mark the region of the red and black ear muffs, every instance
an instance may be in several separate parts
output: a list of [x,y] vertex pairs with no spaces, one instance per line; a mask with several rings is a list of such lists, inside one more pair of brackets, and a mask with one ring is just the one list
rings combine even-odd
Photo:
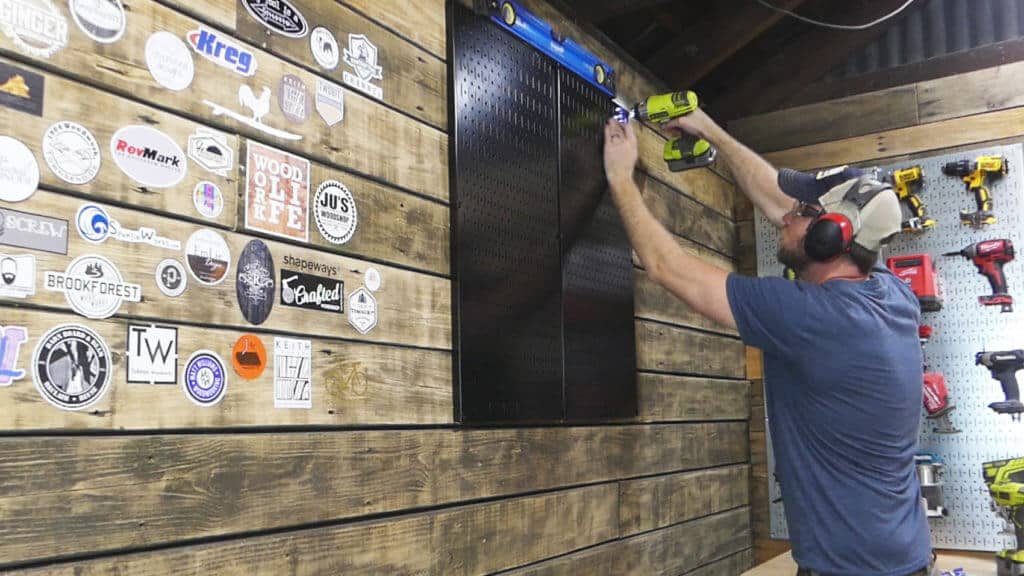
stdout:
[[826,213],[813,220],[808,228],[804,241],[804,250],[812,260],[822,262],[828,261],[849,252],[852,246],[854,232],[852,223],[845,215],[837,213]]

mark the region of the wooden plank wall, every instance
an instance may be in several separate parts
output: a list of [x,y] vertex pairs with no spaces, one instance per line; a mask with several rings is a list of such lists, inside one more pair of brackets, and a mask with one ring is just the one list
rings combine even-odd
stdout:
[[[846,164],[868,165],[905,159],[1011,141],[1019,142],[1024,134],[1024,99],[1019,88],[1024,80],[1024,61],[820,103],[787,109],[733,121],[729,125],[730,133],[760,152],[774,165],[810,170]],[[755,561],[759,564],[788,549],[787,542],[771,540],[768,519],[768,483],[764,439],[764,412],[759,350],[747,348],[747,374],[751,381],[751,508]],[[740,269],[751,274],[755,272],[753,222],[742,218],[752,209],[744,197],[738,193],[736,210]]]
[[[290,123],[278,108],[277,81],[288,73],[313,88],[319,78],[341,84],[341,69],[322,70],[311,56],[308,39],[272,35],[235,0],[123,0],[128,26],[117,43],[96,44],[74,23],[67,3],[52,3],[67,28],[67,46],[48,57],[24,51],[6,35],[0,36],[0,63],[43,76],[45,88],[40,116],[0,106],[0,132],[27,145],[40,163],[40,189],[27,200],[0,206],[69,221],[67,255],[0,245],[4,254],[32,254],[37,262],[37,293],[26,300],[0,299],[0,325],[28,328],[16,365],[29,373],[0,393],[0,572],[44,574],[584,574],[737,574],[751,565],[748,429],[750,406],[742,346],[736,335],[697,316],[636,270],[640,414],[635,420],[607,425],[464,429],[453,423],[445,4],[443,0],[290,0],[312,26],[328,27],[346,49],[348,34],[364,34],[378,47],[381,99],[344,87],[345,119],[331,128],[312,110],[304,123]],[[257,334],[271,353],[274,335],[309,338],[312,346],[312,409],[277,409],[272,402],[272,369],[255,380],[242,380],[228,365],[229,391],[217,406],[201,408],[186,398],[181,387],[126,383],[127,325],[154,322],[178,328],[178,374],[193,350],[211,349],[227,360],[239,336]],[[246,145],[267,144],[311,160],[311,193],[323,180],[340,180],[352,191],[359,213],[358,229],[348,244],[330,244],[312,226],[308,242],[262,235],[245,228]],[[247,241],[262,236],[278,269],[298,259],[328,266],[351,293],[371,266],[381,274],[378,325],[363,335],[338,316],[276,305],[260,326],[250,325],[236,303],[235,264]],[[660,158],[662,135],[642,129],[645,199],[688,251],[733,270],[738,256],[732,185],[724,168],[669,173]],[[179,298],[164,296],[153,282],[156,264],[181,252],[111,239],[94,245],[76,233],[76,211],[85,202],[97,203],[127,229],[146,227],[184,243],[197,229],[213,229],[225,239],[234,260],[226,280],[212,288],[193,281]],[[47,329],[68,322],[93,329],[111,350],[111,390],[96,404],[83,411],[60,410],[44,401],[31,380],[32,352]],[[163,190],[140,185],[121,172],[108,153],[111,134],[131,123],[155,127],[184,147],[198,128],[223,132],[236,161],[223,175],[212,175],[190,161],[187,178]],[[244,78],[194,53],[195,80],[181,92],[161,88],[147,69],[144,48],[150,35],[161,30],[180,38],[203,27],[252,51],[259,63],[253,76]],[[110,319],[90,320],[75,314],[62,295],[42,288],[43,271],[63,271],[73,257],[102,254],[143,291],[141,302],[126,302]],[[43,160],[41,138],[52,122],[77,121],[94,133],[104,159],[95,180],[75,186],[55,176]],[[538,0],[527,5],[618,67],[623,94],[634,100],[661,88],[604,42]],[[247,115],[238,95],[241,86],[273,92],[263,124],[302,136],[288,141],[215,112],[206,100]],[[208,220],[192,208],[192,189],[201,178],[215,182],[225,193],[223,213]]]

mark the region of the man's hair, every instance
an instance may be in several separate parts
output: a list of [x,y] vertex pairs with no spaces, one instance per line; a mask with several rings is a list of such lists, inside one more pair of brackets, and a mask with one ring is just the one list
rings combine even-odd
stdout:
[[851,247],[849,254],[850,259],[854,262],[862,274],[868,274],[878,261],[878,252],[869,250],[854,242]]

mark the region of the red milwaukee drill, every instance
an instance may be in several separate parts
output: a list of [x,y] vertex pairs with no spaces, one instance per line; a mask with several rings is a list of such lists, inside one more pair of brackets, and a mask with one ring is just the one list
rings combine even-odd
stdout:
[[978,301],[984,306],[1002,305],[1001,312],[1012,312],[1013,297],[1008,293],[1007,283],[1003,269],[1004,265],[1014,259],[1015,253],[1012,242],[1007,239],[997,239],[972,244],[957,252],[944,253],[944,256],[962,256],[972,261],[977,268],[979,273],[987,278],[992,288],[992,295],[980,296]]

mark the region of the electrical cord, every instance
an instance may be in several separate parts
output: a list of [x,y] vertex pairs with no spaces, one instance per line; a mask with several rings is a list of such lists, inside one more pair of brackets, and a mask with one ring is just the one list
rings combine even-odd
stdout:
[[787,9],[781,8],[772,4],[766,0],[757,0],[758,3],[770,9],[784,14],[801,21],[811,24],[827,28],[843,30],[863,30],[869,28],[896,16],[910,5],[915,0],[908,0],[898,8],[892,12],[873,21],[859,25],[848,25],[836,24],[820,21],[805,17]]

